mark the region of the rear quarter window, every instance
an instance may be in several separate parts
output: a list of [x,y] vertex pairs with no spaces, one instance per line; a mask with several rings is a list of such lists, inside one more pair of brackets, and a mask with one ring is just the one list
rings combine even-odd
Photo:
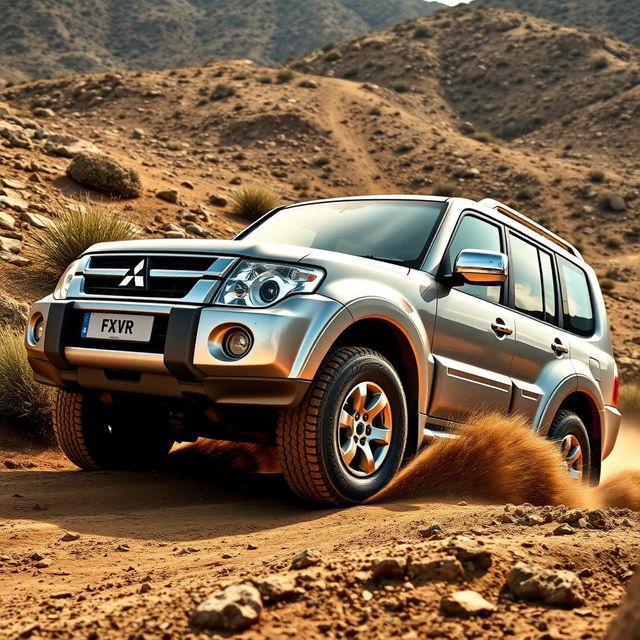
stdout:
[[586,273],[580,268],[561,257],[557,257],[562,290],[563,306],[564,328],[581,336],[591,336],[595,329],[595,320],[592,299]]

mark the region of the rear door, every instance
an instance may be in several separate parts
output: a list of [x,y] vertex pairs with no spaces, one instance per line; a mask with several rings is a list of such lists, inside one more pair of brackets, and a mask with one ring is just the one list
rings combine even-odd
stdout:
[[[434,360],[434,375],[429,412],[432,417],[449,420],[460,420],[470,413],[479,409],[509,411],[512,387],[510,377],[514,340],[514,313],[506,307],[506,286],[494,286],[466,285],[452,288],[439,283],[436,323],[432,348]],[[478,249],[505,252],[505,240],[502,226],[477,213],[471,211],[463,213],[443,260],[442,271],[450,273],[456,258],[463,249]]]
[[510,269],[509,280],[510,305],[516,311],[514,355],[511,376],[514,387],[511,411],[522,414],[532,419],[540,406],[544,404],[556,387],[565,379],[575,374],[570,353],[570,337],[560,326],[561,303],[554,254],[513,231],[508,231]]

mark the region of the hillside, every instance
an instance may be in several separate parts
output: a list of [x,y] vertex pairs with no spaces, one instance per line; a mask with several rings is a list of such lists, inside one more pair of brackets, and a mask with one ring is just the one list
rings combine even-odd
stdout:
[[[226,195],[239,184],[265,184],[289,201],[353,193],[459,193],[474,198],[492,196],[511,204],[578,243],[604,279],[616,337],[616,351],[627,377],[640,375],[637,309],[640,305],[633,283],[640,273],[640,227],[637,216],[640,182],[637,152],[640,109],[632,109],[640,67],[639,53],[627,44],[507,11],[463,8],[408,22],[391,30],[341,43],[295,62],[291,74],[262,68],[243,60],[168,71],[87,75],[22,85],[0,93],[15,111],[29,146],[0,145],[0,176],[23,183],[29,208],[53,218],[59,202],[84,191],[64,176],[69,160],[51,156],[44,150],[50,135],[66,132],[89,140],[105,152],[140,171],[145,190],[141,198],[113,204],[153,238],[194,221],[201,229],[184,233],[229,238],[246,223],[209,201],[210,194]],[[37,265],[0,264],[3,292],[20,300],[34,299],[42,292],[24,272],[37,272]],[[154,197],[157,191],[168,188],[179,189],[178,204],[169,204]],[[611,65],[596,71],[588,62],[602,55],[610,55]],[[22,255],[29,255],[34,233],[26,226]],[[577,52],[569,66],[561,53],[569,46]],[[497,33],[501,52],[492,58]],[[516,122],[518,130],[505,130],[509,122]]]
[[25,0],[19,3],[8,0],[0,0],[0,68],[14,69],[10,75],[0,71],[0,82],[58,76],[68,74],[131,68],[156,69],[198,64],[213,58],[246,58],[269,64],[353,35],[387,27],[399,21],[429,13],[444,5],[420,0],[269,0],[258,2],[250,0],[142,0],[133,4],[116,0],[96,0],[89,9],[81,0],[72,0],[62,3],[55,0]]
[[512,8],[523,12],[527,12],[554,22],[586,28],[601,33],[611,33],[621,40],[640,48],[640,3],[636,0],[473,0],[474,6],[486,6],[504,8]]

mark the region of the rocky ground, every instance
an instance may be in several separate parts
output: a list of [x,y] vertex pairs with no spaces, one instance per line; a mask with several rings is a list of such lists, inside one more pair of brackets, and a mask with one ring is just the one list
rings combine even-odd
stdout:
[[412,501],[342,510],[310,510],[292,500],[279,476],[216,474],[217,465],[200,464],[198,472],[187,472],[177,464],[155,474],[82,473],[72,469],[53,452],[45,456],[12,456],[14,469],[0,474],[0,609],[0,636],[8,638],[206,638],[241,633],[243,638],[486,638],[509,637],[540,639],[602,638],[636,567],[640,543],[638,514],[625,509],[577,511],[562,507],[470,505],[456,499],[445,502]]

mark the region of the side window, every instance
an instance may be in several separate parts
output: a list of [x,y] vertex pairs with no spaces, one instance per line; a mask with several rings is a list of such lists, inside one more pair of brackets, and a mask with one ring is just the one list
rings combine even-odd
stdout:
[[[489,250],[498,252],[502,251],[502,246],[500,228],[493,224],[471,215],[466,215],[462,220],[455,233],[448,251],[448,265],[452,269],[457,257],[462,250],[471,249]],[[502,286],[489,286],[465,284],[457,289],[496,303],[500,301]]]
[[562,290],[564,324],[565,328],[579,335],[588,336],[592,334],[595,328],[594,314],[586,275],[584,271],[563,258],[559,257],[558,259]]
[[511,275],[513,283],[515,308],[520,311],[540,320],[545,320],[545,312],[542,279],[540,266],[538,249],[534,246],[516,236],[510,235],[510,253]]
[[557,324],[557,311],[555,278],[553,266],[552,257],[544,251],[540,251],[540,261],[542,273],[545,309],[545,321],[553,324]]

